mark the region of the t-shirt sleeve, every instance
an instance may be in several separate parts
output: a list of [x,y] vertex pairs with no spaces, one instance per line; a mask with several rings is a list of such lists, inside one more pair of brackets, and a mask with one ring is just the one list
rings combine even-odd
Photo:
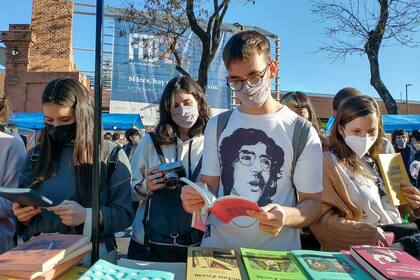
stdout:
[[320,139],[315,129],[312,127],[310,131],[306,145],[303,151],[299,157],[296,163],[294,175],[293,179],[298,192],[309,193],[317,193],[322,191],[322,180],[323,166],[322,162],[323,158],[322,153],[322,149]]
[[217,138],[217,117],[213,117],[208,123],[205,130],[204,144],[203,153],[202,167],[201,172],[202,175],[211,176],[221,176],[221,171],[219,158]]

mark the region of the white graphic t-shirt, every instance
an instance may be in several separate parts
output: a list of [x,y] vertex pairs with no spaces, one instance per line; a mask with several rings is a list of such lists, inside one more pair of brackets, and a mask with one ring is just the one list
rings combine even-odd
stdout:
[[[250,115],[240,112],[237,108],[233,111],[228,123],[216,144],[217,117],[211,119],[206,126],[202,168],[201,174],[209,176],[221,176],[218,197],[224,196],[224,189],[229,194],[242,196],[253,199],[261,206],[273,203],[285,206],[295,206],[295,198],[291,175],[291,167],[293,155],[292,138],[297,115],[285,106],[277,112],[264,115]],[[227,224],[223,223],[215,217],[210,215],[208,221],[207,231],[200,246],[206,247],[227,248],[237,249],[241,247],[278,250],[300,249],[299,229],[286,227],[274,238],[267,233],[260,231],[258,222],[254,219],[249,217],[237,217]],[[296,164],[294,176],[294,182],[298,192],[309,193],[317,193],[322,191],[322,152],[320,140],[316,131],[313,127],[309,134],[306,146]]]

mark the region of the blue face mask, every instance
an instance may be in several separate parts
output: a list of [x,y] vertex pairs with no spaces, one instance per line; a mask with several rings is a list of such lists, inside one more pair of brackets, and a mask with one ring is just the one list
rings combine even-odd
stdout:
[[64,144],[68,144],[72,142],[76,137],[76,123],[74,122],[75,123],[65,125],[55,126],[54,126],[50,124],[46,124],[46,127],[49,134],[53,140],[59,143]]

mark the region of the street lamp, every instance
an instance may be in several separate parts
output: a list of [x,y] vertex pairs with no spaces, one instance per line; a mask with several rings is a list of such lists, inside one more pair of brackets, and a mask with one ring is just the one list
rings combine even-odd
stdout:
[[408,116],[408,87],[413,85],[411,84],[405,84],[406,96],[406,113]]

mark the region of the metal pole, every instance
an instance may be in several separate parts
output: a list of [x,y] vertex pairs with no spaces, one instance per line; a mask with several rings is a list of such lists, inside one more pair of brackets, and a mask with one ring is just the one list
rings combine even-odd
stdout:
[[95,67],[94,90],[94,146],[93,166],[92,199],[92,241],[93,245],[91,257],[91,264],[93,264],[99,259],[99,214],[99,190],[101,174],[100,166],[101,162],[100,156],[101,152],[102,124],[101,116],[102,108],[102,92],[101,83],[102,57],[102,40],[103,18],[103,0],[96,0],[96,25],[95,48]]
[[408,114],[408,84],[405,85],[406,93],[406,114]]
[[[280,82],[279,71],[281,70],[278,70],[275,77],[275,86],[276,98],[279,103],[280,100]],[[277,65],[280,65],[280,40],[281,39],[277,38],[275,40],[275,59],[279,64]]]
[[413,85],[411,84],[405,84],[406,96],[406,113],[408,116],[408,87]]

